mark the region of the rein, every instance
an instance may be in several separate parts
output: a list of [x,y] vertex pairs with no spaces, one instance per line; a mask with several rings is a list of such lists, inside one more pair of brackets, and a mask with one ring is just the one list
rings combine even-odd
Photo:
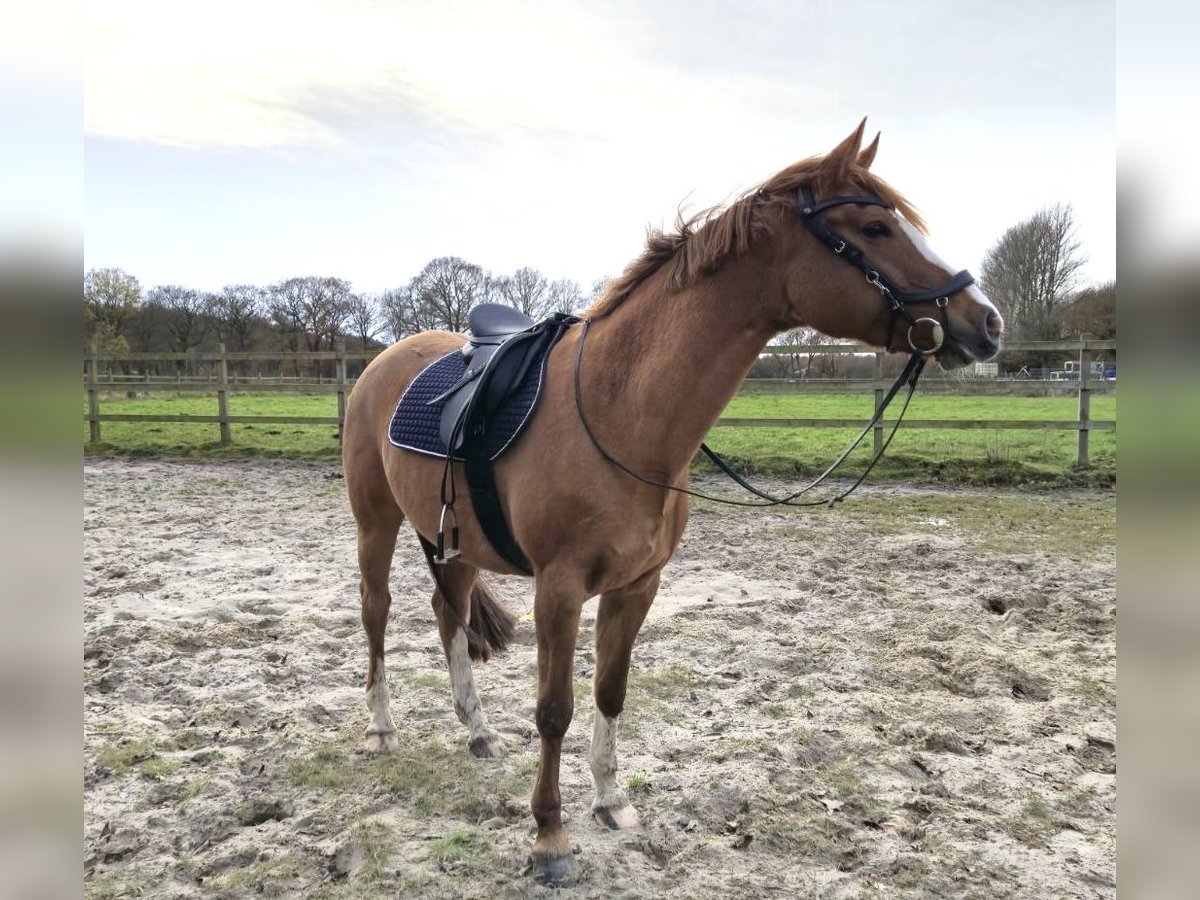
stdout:
[[[611,455],[599,441],[586,417],[582,404],[581,385],[583,350],[591,320],[584,318],[574,364],[574,400],[581,424],[594,447],[605,460],[629,476],[648,485],[723,504],[748,507],[769,507],[782,505],[803,507],[832,506],[851,494],[864,481],[890,444],[907,410],[920,375],[926,364],[926,356],[915,351],[872,417],[852,442],[826,470],[809,484],[783,497],[775,497],[750,484],[731,468],[728,463],[703,442],[699,448],[722,472],[747,491],[761,498],[763,502],[741,500],[713,495],[660,481],[641,475]],[[820,485],[838,468],[878,422],[901,388],[907,381],[908,389],[900,414],[881,447],[858,478],[850,487],[828,498],[801,501],[797,499]]]
[[[924,291],[902,290],[870,265],[861,249],[828,227],[820,217],[820,213],[835,206],[850,204],[881,206],[891,211],[892,206],[880,198],[868,195],[834,197],[816,203],[807,184],[797,191],[797,211],[808,229],[837,255],[863,272],[868,282],[878,289],[895,317],[902,317],[909,325],[907,339],[913,352],[903,370],[889,389],[873,415],[850,445],[815,479],[807,485],[783,497],[773,496],[750,484],[704,442],[699,449],[727,476],[744,489],[760,498],[763,502],[742,500],[712,495],[643,476],[611,455],[598,440],[584,413],[581,391],[583,351],[591,321],[584,318],[574,364],[574,396],[577,413],[589,439],[602,458],[636,480],[648,485],[723,504],[749,507],[794,506],[806,507],[831,506],[843,500],[862,484],[890,444],[902,421],[929,356],[939,351],[950,332],[947,310],[949,296],[974,283],[975,279],[964,269],[936,288]],[[858,478],[846,489],[828,498],[798,501],[800,497],[822,484],[849,456],[877,424],[902,387],[907,382],[908,390],[899,414],[886,439]],[[906,308],[907,304],[933,301],[942,321],[925,317],[917,318]],[[929,323],[933,344],[928,349],[914,341],[914,330],[924,323]]]

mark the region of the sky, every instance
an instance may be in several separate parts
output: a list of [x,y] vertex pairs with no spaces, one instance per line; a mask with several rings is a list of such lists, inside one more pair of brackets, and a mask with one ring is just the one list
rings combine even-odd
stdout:
[[671,226],[679,208],[695,211],[726,200],[801,158],[828,151],[867,117],[869,135],[883,133],[873,170],[911,199],[930,225],[930,244],[952,265],[978,271],[984,254],[1008,228],[1053,203],[1072,205],[1084,256],[1083,283],[1104,282],[1116,276],[1115,8],[1112,2],[905,0],[690,2],[412,2],[373,0],[218,0],[184,5],[142,0],[91,0],[85,20],[84,268],[120,266],[148,286],[170,283],[214,291],[233,283],[263,284],[298,275],[336,275],[369,293],[402,286],[435,256],[459,256],[502,275],[526,265],[589,288],[640,254],[647,227]]

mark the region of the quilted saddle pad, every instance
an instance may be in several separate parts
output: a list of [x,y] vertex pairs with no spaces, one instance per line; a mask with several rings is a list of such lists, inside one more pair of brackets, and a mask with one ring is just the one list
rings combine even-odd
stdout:
[[[401,396],[390,422],[389,441],[397,447],[445,459],[447,450],[439,432],[440,417],[444,403],[429,403],[455,384],[465,372],[467,362],[458,349],[436,360],[419,373]],[[522,382],[492,416],[485,434],[486,457],[494,460],[513,444],[530,418],[541,394],[548,351],[536,365],[532,365]],[[456,454],[451,458],[462,461],[461,455]]]

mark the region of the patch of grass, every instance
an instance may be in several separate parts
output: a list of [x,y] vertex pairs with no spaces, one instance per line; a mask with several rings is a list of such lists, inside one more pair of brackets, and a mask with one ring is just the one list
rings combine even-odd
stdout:
[[173,759],[166,759],[155,755],[141,763],[139,769],[142,775],[157,780],[174,773],[180,768],[180,761]]
[[188,780],[180,791],[176,802],[181,805],[199,796],[211,779],[207,776],[200,776]]
[[[1010,555],[1037,550],[1084,559],[1106,548],[1116,547],[1116,504],[1091,497],[1078,499],[1019,493],[989,493],[986,497],[966,495],[941,494],[933,495],[913,494],[898,498],[874,498],[871,503],[851,504],[840,509],[849,522],[876,535],[929,532],[964,538],[974,549]],[[794,526],[787,524],[780,528],[789,532]]]
[[639,772],[633,772],[628,775],[626,782],[628,787],[631,792],[639,794],[648,792],[649,788],[649,784],[646,774]]
[[283,769],[284,777],[299,789],[318,792],[359,792],[373,794],[385,793],[408,805],[420,816],[439,814],[458,816],[473,822],[494,814],[496,796],[522,796],[530,787],[526,775],[483,765],[469,757],[462,745],[449,747],[434,738],[406,742],[396,753],[370,755],[352,751],[349,741],[320,747],[305,756],[291,760]]
[[678,699],[684,697],[692,690],[707,685],[707,679],[699,674],[680,665],[673,664],[668,666],[649,668],[631,668],[628,677],[628,694],[636,699],[661,701]]
[[484,844],[480,834],[475,828],[463,827],[455,830],[448,835],[433,842],[430,849],[431,854],[440,864],[468,861],[477,856]]
[[1018,811],[1003,821],[1003,829],[1021,843],[1031,847],[1044,847],[1049,839],[1060,827],[1053,808],[1041,797],[1032,791],[1027,791],[1025,802]]
[[150,896],[149,886],[144,878],[121,871],[102,873],[84,883],[84,895],[87,900],[128,900]]
[[779,720],[788,718],[790,714],[790,710],[786,704],[778,702],[764,703],[759,708],[760,712],[767,717],[772,719]]
[[348,840],[362,848],[364,859],[362,867],[355,875],[355,879],[370,882],[378,882],[386,876],[385,866],[390,856],[392,830],[386,823],[375,820],[356,823],[349,832]]
[[317,873],[311,871],[293,854],[283,856],[257,862],[249,866],[235,870],[213,880],[216,887],[232,891],[243,890],[270,897],[296,894],[297,882],[303,879],[312,880]]
[[816,694],[816,690],[811,682],[806,680],[798,680],[790,683],[787,688],[786,695],[789,699],[799,699],[812,697]]
[[439,692],[448,692],[450,688],[448,674],[439,672],[413,672],[403,671],[398,675],[403,684],[411,688],[421,689]]
[[153,742],[146,740],[133,740],[108,745],[99,751],[95,760],[98,767],[105,769],[115,775],[125,774],[134,765],[140,763],[149,763],[156,755]]
[[1077,691],[1079,695],[1093,705],[1103,707],[1111,706],[1115,698],[1115,693],[1111,687],[1103,682],[1086,675],[1081,675],[1077,680]]

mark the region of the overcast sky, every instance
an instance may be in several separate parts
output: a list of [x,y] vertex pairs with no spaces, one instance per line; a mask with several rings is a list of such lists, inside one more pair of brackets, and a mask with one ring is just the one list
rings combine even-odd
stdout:
[[647,225],[671,224],[681,203],[692,209],[713,205],[804,156],[827,151],[866,117],[883,136],[874,170],[908,196],[927,218],[935,250],[953,265],[978,271],[982,256],[1007,228],[1051,203],[1073,206],[1090,283],[1115,278],[1115,15],[1113,2],[917,0],[685,2],[392,2],[360,0],[219,0],[187,5],[148,0],[89,2],[85,44],[85,267],[119,266],[150,285],[172,282],[206,290],[310,274],[347,277],[357,290],[376,291],[404,284],[435,256],[456,255],[503,274],[525,265],[590,286],[640,253]]

